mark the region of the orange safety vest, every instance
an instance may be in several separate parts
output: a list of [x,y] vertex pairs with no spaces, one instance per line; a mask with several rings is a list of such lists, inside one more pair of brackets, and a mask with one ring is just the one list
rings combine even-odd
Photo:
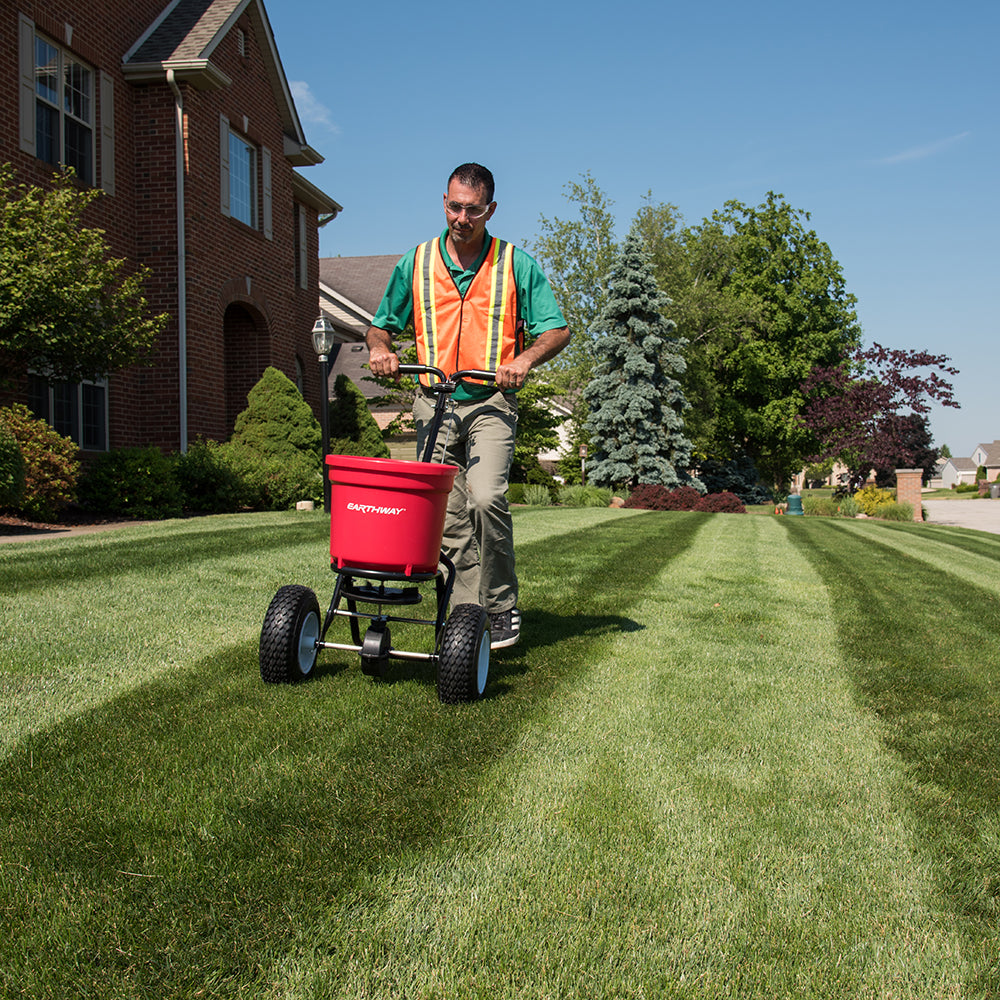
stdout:
[[[436,238],[416,247],[413,274],[413,314],[419,363],[440,368],[449,376],[457,370],[475,369],[493,371],[501,364],[509,363],[523,348],[513,268],[514,246],[495,237],[463,298],[441,254],[440,240]],[[433,376],[421,376],[422,385],[432,385]]]

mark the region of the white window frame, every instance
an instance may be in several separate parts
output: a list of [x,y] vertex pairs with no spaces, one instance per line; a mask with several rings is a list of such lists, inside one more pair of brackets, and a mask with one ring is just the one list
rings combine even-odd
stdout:
[[[220,207],[222,214],[241,221],[250,228],[262,232],[266,239],[273,240],[272,207],[272,159],[270,150],[265,146],[258,146],[243,134],[231,128],[229,118],[225,115],[220,115]],[[234,172],[239,152],[247,153],[245,162],[249,161],[248,170],[243,185],[233,183],[238,179]],[[241,188],[245,191],[249,187],[249,206],[244,199],[233,197]]]
[[[109,395],[107,379],[85,380],[79,383],[70,383],[51,379],[32,371],[31,377],[43,383],[46,399],[43,414],[35,411],[35,415],[42,418],[59,433],[72,439],[81,449],[89,451],[107,451],[109,447]],[[85,426],[84,399],[83,387],[92,387],[101,390],[101,398],[98,404],[101,410],[100,423],[95,437]],[[63,423],[60,427],[56,421],[56,390],[69,388],[73,393],[72,404],[75,411],[72,415],[68,427]]]
[[[97,88],[99,79],[102,85],[102,97],[110,97],[110,80],[107,84],[97,70],[54,39],[36,31],[33,21],[21,15],[20,26],[21,101],[21,149],[56,166],[67,164],[67,129],[75,123],[89,139],[89,148],[83,157],[77,157],[74,166],[81,181],[93,187],[97,174],[97,144],[99,137],[97,115]],[[54,114],[57,125],[55,137],[57,149],[53,158],[43,157],[38,138],[38,129],[41,122],[40,109]],[[39,64],[39,45],[47,46],[51,51],[54,62],[52,76],[55,81],[55,94],[47,93],[43,87],[44,75]],[[85,76],[85,89],[74,88],[71,75],[74,66]]]
[[258,195],[257,174],[258,152],[255,145],[234,131],[230,131],[228,136],[229,148],[229,215],[253,229],[258,229],[258,221],[257,199]]

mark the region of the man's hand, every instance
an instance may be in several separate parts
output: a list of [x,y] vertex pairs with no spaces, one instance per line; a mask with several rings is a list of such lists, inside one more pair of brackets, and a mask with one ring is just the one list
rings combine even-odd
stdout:
[[388,332],[373,326],[367,332],[366,339],[370,352],[369,366],[374,376],[389,377],[399,380],[399,358],[392,348],[391,338]]
[[511,363],[499,366],[496,370],[496,387],[502,391],[512,391],[520,389],[524,384],[532,366],[529,358],[525,360],[524,355],[519,355]]
[[523,385],[531,369],[543,363],[558,354],[570,340],[569,330],[564,327],[542,332],[530,347],[515,357],[510,364],[498,366],[496,373],[496,386],[503,391],[519,390]]

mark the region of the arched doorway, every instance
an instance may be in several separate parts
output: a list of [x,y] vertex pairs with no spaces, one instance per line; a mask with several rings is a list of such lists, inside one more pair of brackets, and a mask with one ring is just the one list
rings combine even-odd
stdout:
[[253,307],[245,303],[235,302],[227,306],[223,319],[225,367],[225,411],[227,436],[232,432],[237,416],[247,405],[247,395],[260,378],[268,363],[268,333],[266,321]]

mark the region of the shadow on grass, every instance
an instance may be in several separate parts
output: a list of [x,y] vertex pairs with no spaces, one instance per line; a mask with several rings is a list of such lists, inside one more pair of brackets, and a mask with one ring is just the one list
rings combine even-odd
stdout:
[[[623,613],[607,614],[605,604],[624,610],[690,542],[698,523],[664,520],[656,534],[613,523],[588,530],[586,546],[570,539],[525,547],[520,568],[526,580],[538,573],[549,609],[527,599],[524,644],[512,659],[499,659],[490,698],[474,706],[443,707],[427,689],[434,680],[415,670],[415,684],[374,685],[338,659],[304,684],[274,687],[260,682],[256,644],[244,644],[119,697],[24,742],[11,754],[0,782],[4,936],[0,949],[0,981],[7,992],[37,997],[242,996],[267,993],[276,966],[317,949],[334,952],[350,937],[350,912],[376,903],[372,882],[403,858],[465,835],[465,819],[495,768],[502,767],[528,721],[545,713],[548,702],[612,633],[643,627]],[[296,528],[297,541],[311,533]]]
[[[946,557],[939,569],[879,542],[876,530],[857,531],[833,521],[785,527],[828,586],[837,618],[839,642],[853,668],[853,679],[859,700],[882,719],[885,743],[902,758],[912,779],[912,815],[935,860],[942,889],[954,910],[968,919],[991,957],[982,969],[973,995],[1000,995],[1000,970],[996,963],[996,921],[1000,913],[1000,840],[996,837],[1000,791],[1000,661],[994,653],[1000,628],[1000,595],[988,586],[977,587],[948,572]],[[968,551],[989,555],[997,546],[990,538],[972,548],[968,536],[934,531],[934,541],[954,546],[956,563]],[[917,546],[925,535],[920,527],[909,529]]]
[[11,553],[4,563],[5,587],[20,592],[33,591],[68,581],[78,582],[125,572],[154,571],[165,574],[175,567],[227,558],[257,547],[273,550],[316,542],[317,556],[321,556],[328,529],[325,521],[314,518],[308,521],[290,521],[279,524],[237,526],[165,531],[159,535],[152,528],[147,536],[93,535],[73,540],[72,546],[49,542],[44,548]]

